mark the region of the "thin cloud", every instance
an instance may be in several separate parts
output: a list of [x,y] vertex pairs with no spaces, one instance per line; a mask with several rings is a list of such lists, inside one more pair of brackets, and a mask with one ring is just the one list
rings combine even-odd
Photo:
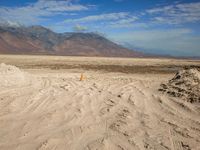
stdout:
[[107,25],[107,27],[112,28],[132,28],[134,29],[138,28],[136,29],[141,28],[148,28],[149,26],[145,23],[140,23],[135,22],[131,23],[123,23],[119,24],[115,23],[110,23],[112,24]]
[[83,32],[88,30],[88,28],[84,26],[82,26],[78,24],[74,26],[73,29],[75,32]]
[[49,0],[51,1],[41,0],[40,0],[35,3],[28,4],[27,6],[15,7],[0,7],[0,19],[5,20],[15,21],[19,21],[24,24],[35,24],[41,21],[43,21],[49,17],[57,15],[70,15],[70,13],[78,11],[82,11],[89,10],[90,6],[86,6],[78,4],[75,4],[68,0],[69,1],[63,0],[55,1]]
[[103,21],[108,21],[115,20],[124,19],[128,17],[129,15],[129,13],[127,12],[121,12],[117,13],[108,13],[104,14],[96,15],[87,16],[82,18],[76,19],[69,19],[64,21],[65,23],[74,22],[88,22]]
[[146,9],[146,13],[150,15],[150,17],[154,23],[174,24],[194,23],[199,22],[200,22],[200,2],[194,2],[192,3],[187,3],[179,4],[179,3],[172,5],[161,7],[151,9],[147,10]]
[[[87,24],[89,22],[95,24],[96,27],[100,26],[101,29],[102,25],[106,28],[126,28],[139,26],[139,24],[142,26],[140,27],[144,27],[144,23],[134,23],[139,19],[137,16],[135,16],[129,12],[118,12],[116,13],[110,13],[95,15],[88,16],[76,19],[68,19],[58,25],[72,24],[75,23],[85,23]],[[98,21],[98,25],[97,23]]]
[[146,27],[146,24],[142,23],[137,23],[137,19],[138,20],[140,19],[136,16],[130,16],[127,18],[121,19],[116,21],[110,22],[108,23],[107,27],[114,28],[124,28],[139,27]]

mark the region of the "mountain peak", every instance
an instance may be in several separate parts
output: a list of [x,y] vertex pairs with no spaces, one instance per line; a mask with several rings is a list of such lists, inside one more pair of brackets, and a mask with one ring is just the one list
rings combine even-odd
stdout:
[[41,32],[39,31],[47,31],[54,32],[49,29],[45,27],[38,25],[34,25],[29,27],[28,28],[28,29],[33,30],[37,32],[37,31]]
[[7,20],[1,20],[0,22],[0,26],[3,27],[11,27],[18,28],[24,26],[20,24],[20,23]]
[[143,55],[138,52],[133,51],[123,47],[115,43],[96,33],[69,32],[67,33],[56,33],[45,27],[36,25],[38,26],[22,27],[0,28],[0,53],[26,54],[40,54],[63,55],[86,56],[92,56],[125,57],[134,57]]

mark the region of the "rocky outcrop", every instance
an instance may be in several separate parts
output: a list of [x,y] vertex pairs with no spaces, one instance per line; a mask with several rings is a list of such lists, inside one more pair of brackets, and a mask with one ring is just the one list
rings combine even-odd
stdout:
[[180,71],[169,81],[169,82],[165,84],[161,84],[161,88],[158,90],[171,95],[169,96],[178,97],[186,101],[193,103],[200,103],[200,72],[196,69],[188,69]]

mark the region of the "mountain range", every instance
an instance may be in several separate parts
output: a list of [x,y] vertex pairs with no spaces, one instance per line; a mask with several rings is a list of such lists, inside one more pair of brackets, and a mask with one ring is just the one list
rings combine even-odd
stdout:
[[0,54],[36,54],[53,55],[76,56],[92,56],[115,57],[143,57],[143,54],[139,52],[125,48],[117,44],[98,34],[94,33],[80,33],[74,32],[60,33],[56,33],[45,27],[41,26],[32,26],[28,27],[20,26],[0,26]]

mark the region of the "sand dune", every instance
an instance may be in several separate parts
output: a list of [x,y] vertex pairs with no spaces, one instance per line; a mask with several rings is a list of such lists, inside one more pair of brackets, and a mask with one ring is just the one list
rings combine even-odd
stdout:
[[[61,150],[65,149],[74,150],[97,150],[138,150],[148,149],[159,150],[187,150],[191,149],[198,150],[200,147],[200,110],[199,105],[188,103],[177,98],[171,97],[158,91],[160,84],[167,81],[173,77],[173,74],[139,74],[107,73],[89,71],[85,71],[84,75],[88,77],[83,81],[79,81],[80,76],[80,72],[68,70],[61,70],[51,71],[47,70],[39,71],[41,70],[24,71],[11,66],[1,65],[5,73],[0,73],[1,84],[0,91],[0,149],[5,150],[40,150],[55,149]],[[11,76],[12,72],[17,72],[18,76]],[[4,79],[9,77],[9,81],[3,84]],[[5,68],[9,68],[6,73]],[[16,83],[11,85],[9,82]]]

